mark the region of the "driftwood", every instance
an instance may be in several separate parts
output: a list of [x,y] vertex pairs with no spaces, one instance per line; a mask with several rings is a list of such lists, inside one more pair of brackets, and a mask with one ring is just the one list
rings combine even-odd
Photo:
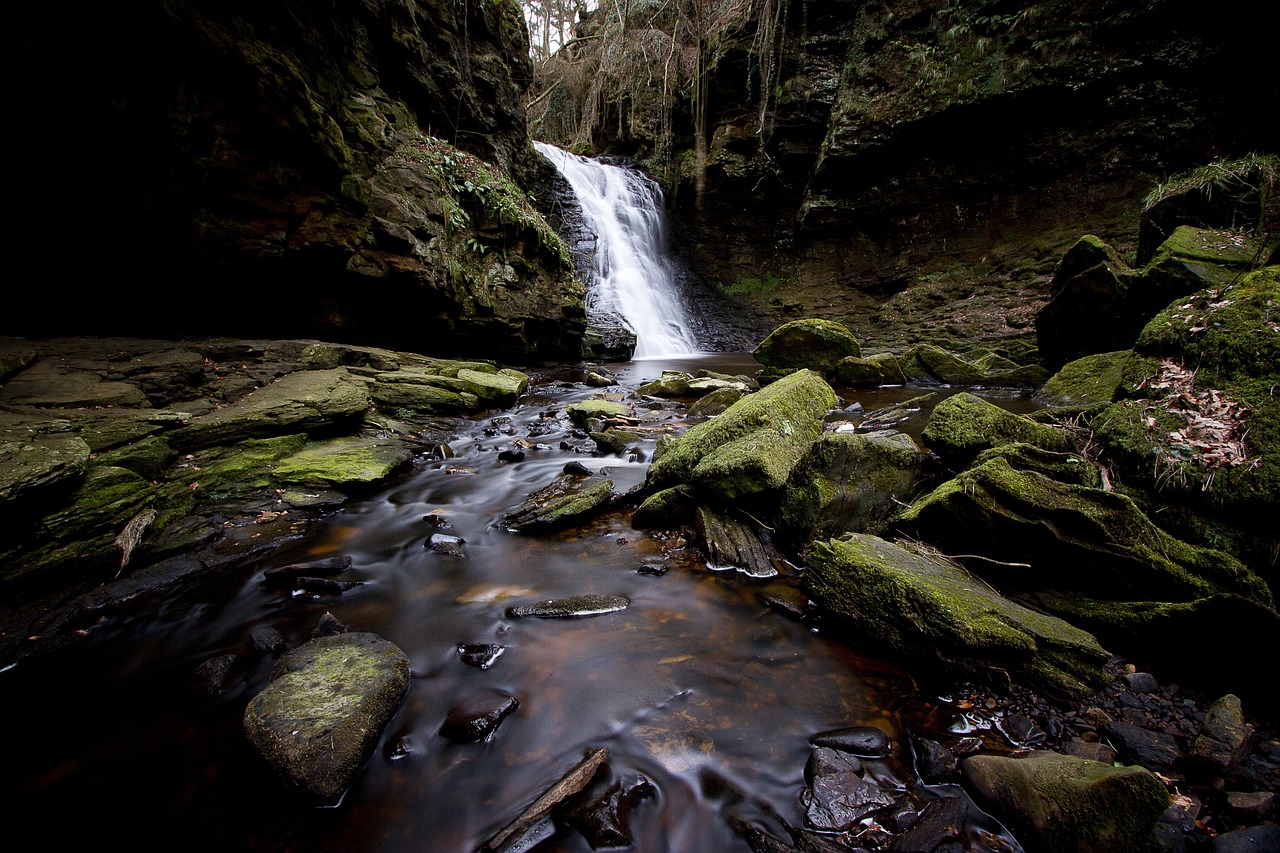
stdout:
[[585,788],[608,757],[610,751],[604,747],[588,750],[583,760],[567,773],[531,805],[514,821],[490,839],[481,849],[487,853],[495,853],[505,848],[509,842],[517,841],[546,817],[554,807]]

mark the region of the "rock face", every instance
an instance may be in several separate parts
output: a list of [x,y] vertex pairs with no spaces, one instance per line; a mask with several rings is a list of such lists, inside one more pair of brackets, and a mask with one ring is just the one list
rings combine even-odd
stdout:
[[[530,146],[521,99],[529,69],[525,26],[517,4],[399,0],[376,4],[348,3],[321,10],[301,1],[262,7],[191,0],[112,11],[60,1],[24,9],[15,25],[28,34],[15,59],[38,84],[25,89],[17,106],[37,127],[72,122],[92,127],[96,143],[88,146],[69,132],[23,146],[22,194],[35,205],[20,238],[35,254],[126,271],[130,289],[83,301],[65,299],[52,289],[32,288],[21,303],[5,306],[3,334],[152,333],[318,336],[452,355],[470,352],[500,357],[576,357],[586,320],[568,252],[528,203],[528,191],[551,177]],[[69,242],[60,226],[74,206],[76,220],[96,222]]]
[[1163,784],[1149,771],[1140,767],[1120,767],[1039,750],[1023,758],[984,755],[967,758],[961,765],[965,783],[998,817],[1007,822],[1023,842],[1047,853],[1107,853],[1120,850],[1149,853],[1162,849],[1156,842],[1155,823],[1170,801]]
[[249,703],[243,720],[247,738],[286,782],[319,803],[335,803],[355,778],[408,689],[409,661],[399,648],[374,634],[345,633],[316,639],[281,657],[276,665],[270,685]]
[[1101,681],[1101,668],[1109,656],[1093,636],[1058,619],[1038,613],[1004,599],[949,560],[926,552],[915,552],[871,535],[853,534],[813,545],[805,587],[818,604],[846,621],[858,638],[918,661],[978,670],[994,664],[1045,690],[1071,696],[1084,696]]

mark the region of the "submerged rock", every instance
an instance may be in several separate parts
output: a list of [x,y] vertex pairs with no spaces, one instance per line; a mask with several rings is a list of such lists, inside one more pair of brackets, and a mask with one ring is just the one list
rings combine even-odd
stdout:
[[996,665],[1050,692],[1073,697],[1086,695],[1102,681],[1102,666],[1110,656],[1091,635],[1056,618],[1033,611],[1005,599],[950,560],[925,552],[915,552],[873,536],[855,534],[813,545],[805,587],[817,604],[839,616],[857,637],[912,659],[980,672]]
[[243,725],[248,740],[288,784],[320,803],[335,803],[349,786],[408,690],[409,658],[393,644],[373,634],[355,632],[317,638],[282,656],[276,664],[269,685],[251,700],[245,712]]
[[1156,821],[1169,805],[1169,795],[1156,775],[1140,767],[1118,767],[1045,751],[1036,751],[1023,758],[983,755],[966,758],[961,764],[966,785],[994,814],[1009,825],[1017,835],[1047,853],[1113,853],[1120,850],[1147,853],[1159,850],[1155,834]]
[[854,726],[821,732],[810,737],[809,742],[817,746],[828,748],[851,754],[860,758],[882,758],[890,754],[892,747],[892,740],[881,730],[871,726]]

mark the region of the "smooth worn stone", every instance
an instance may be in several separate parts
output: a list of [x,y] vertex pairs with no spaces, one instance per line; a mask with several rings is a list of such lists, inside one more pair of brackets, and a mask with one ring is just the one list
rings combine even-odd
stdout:
[[1169,771],[1184,756],[1176,741],[1172,736],[1159,732],[1154,732],[1126,722],[1113,721],[1102,728],[1122,758],[1152,770]]
[[939,784],[957,782],[960,778],[958,757],[950,750],[936,741],[924,738],[917,738],[912,741],[915,752],[916,770],[925,782],[931,784]]
[[428,538],[426,544],[427,549],[433,553],[451,557],[460,558],[465,556],[463,548],[465,541],[462,537],[441,533],[433,533]]
[[515,697],[494,691],[489,691],[468,697],[450,710],[438,734],[454,742],[472,742],[485,740],[492,736],[504,719],[518,708],[519,702]]
[[808,739],[811,744],[844,752],[863,758],[881,758],[889,755],[892,750],[892,742],[887,734],[877,728],[869,726],[854,726],[825,731],[814,735]]
[[617,381],[614,377],[595,371],[590,371],[585,378],[585,383],[592,387],[607,387],[617,385]]
[[394,644],[370,633],[345,633],[312,640],[278,659],[268,686],[250,701],[244,715],[244,730],[250,742],[287,783],[321,803],[336,802],[354,779],[408,689],[409,665],[407,656]]
[[1280,826],[1272,825],[1268,826],[1257,826],[1225,833],[1214,839],[1212,853],[1272,853],[1280,850]]
[[466,664],[484,670],[490,668],[505,651],[505,647],[499,644],[487,643],[485,644],[463,644],[458,646],[458,651],[461,661]]
[[1135,672],[1131,673],[1126,673],[1121,677],[1132,692],[1141,694],[1158,692],[1159,688],[1159,684],[1153,675],[1143,672]]
[[657,795],[657,789],[646,777],[638,776],[624,787],[622,781],[615,782],[598,796],[583,799],[566,810],[566,820],[580,832],[594,850],[632,847],[633,837],[629,824],[631,812],[641,801]]
[[971,756],[961,763],[965,786],[997,817],[1007,824],[1026,846],[1049,853],[1115,853],[1122,850],[1137,853],[1154,853],[1156,849],[1155,824],[1170,803],[1167,791],[1156,775],[1140,767],[1117,767],[1046,751],[1035,751],[1022,758],[987,755]]
[[1253,727],[1244,721],[1241,701],[1235,694],[1228,694],[1215,701],[1208,711],[1200,732],[1192,743],[1190,749],[1191,758],[1220,772],[1226,772],[1238,765],[1248,754],[1253,734]]
[[306,592],[338,595],[364,584],[362,581],[348,580],[343,581],[330,578],[322,578],[301,576],[295,579],[295,588]]
[[1232,791],[1227,793],[1227,805],[1230,811],[1242,822],[1257,822],[1266,818],[1271,812],[1276,802],[1276,793],[1269,791],[1262,791],[1246,792]]
[[831,832],[845,832],[866,817],[893,805],[893,799],[884,789],[861,778],[861,766],[857,759],[829,749],[819,748],[811,757],[805,773],[811,787],[807,790],[805,820],[806,825],[815,830]]
[[558,599],[548,599],[534,604],[513,606],[507,609],[507,616],[514,618],[530,617],[543,618],[565,618],[598,615],[619,611],[627,608],[631,602],[627,597],[593,594],[586,594]]

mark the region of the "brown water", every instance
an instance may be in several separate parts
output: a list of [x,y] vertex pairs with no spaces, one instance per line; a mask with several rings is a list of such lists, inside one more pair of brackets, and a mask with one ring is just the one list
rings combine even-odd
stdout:
[[[749,820],[786,839],[780,820],[803,826],[800,798],[811,733],[845,725],[874,724],[899,737],[893,706],[913,688],[903,671],[857,654],[807,625],[771,612],[759,600],[760,581],[707,570],[693,549],[630,529],[625,515],[606,516],[584,530],[553,537],[518,536],[493,526],[501,513],[553,480],[571,458],[613,477],[619,492],[643,479],[645,464],[561,451],[568,424],[547,415],[598,393],[563,375],[533,388],[512,410],[474,419],[450,441],[451,459],[422,459],[414,471],[385,491],[334,514],[306,546],[266,564],[175,590],[170,598],[112,616],[71,649],[0,673],[10,833],[36,821],[47,843],[113,841],[136,847],[314,851],[471,851],[501,829],[593,747],[609,747],[608,774],[617,779],[650,778],[659,792],[637,808],[632,821],[638,851],[748,851],[730,827],[731,818]],[[315,810],[286,797],[246,745],[239,727],[245,705],[266,683],[273,660],[253,657],[248,637],[255,625],[272,625],[299,644],[328,610],[354,630],[376,632],[400,646],[412,661],[411,689],[378,748],[339,807]],[[333,555],[349,555],[362,586],[339,597],[279,593],[259,585],[262,567]],[[515,695],[521,705],[488,742],[454,745],[437,734],[451,706],[479,690]],[[512,604],[588,592],[629,597],[626,611],[575,620],[509,619],[503,613]],[[754,371],[748,356],[711,356],[681,361],[640,361],[616,367],[626,388],[656,377],[663,368]],[[225,693],[212,699],[189,690],[190,672],[203,660],[229,652],[239,654]],[[428,552],[425,513],[442,513],[466,542],[462,559]],[[478,670],[459,661],[459,643],[500,643],[506,650],[489,670]],[[886,389],[854,395],[868,410],[922,394],[922,389]],[[537,848],[541,851],[589,851],[581,835],[569,831]],[[500,463],[496,455],[519,437],[538,443],[519,464]],[[657,561],[671,567],[662,577],[637,572],[638,566]],[[514,434],[485,435],[500,415]],[[903,428],[918,433],[922,412]]]

